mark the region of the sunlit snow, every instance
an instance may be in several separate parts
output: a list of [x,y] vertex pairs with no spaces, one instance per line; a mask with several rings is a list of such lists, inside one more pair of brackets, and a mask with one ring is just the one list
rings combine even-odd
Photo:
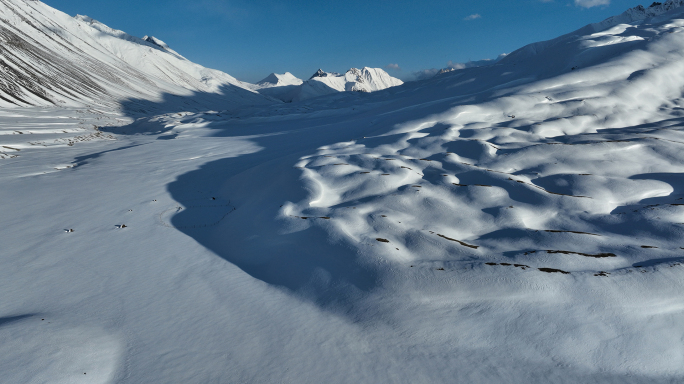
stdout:
[[684,240],[684,97],[684,11],[679,0],[635,9],[560,37],[521,48],[493,64],[441,73],[431,79],[401,84],[372,67],[316,76],[303,82],[286,72],[251,85],[188,61],[156,37],[139,39],[82,16],[73,18],[34,0],[0,0],[0,199],[0,365],[3,382],[14,383],[329,383],[492,383],[679,382],[684,376]]

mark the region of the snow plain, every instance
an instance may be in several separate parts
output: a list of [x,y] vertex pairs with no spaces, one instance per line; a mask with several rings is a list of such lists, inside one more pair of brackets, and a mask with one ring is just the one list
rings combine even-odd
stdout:
[[285,105],[253,94],[258,103],[222,99],[210,89],[128,97],[115,108],[93,104],[0,109],[0,218],[0,369],[9,383],[305,383],[328,382],[676,383],[684,379],[684,241],[684,134],[682,130],[684,73],[684,10],[668,8],[666,13],[624,24],[593,25],[550,41],[524,47],[491,66],[465,69],[373,93],[340,93]]

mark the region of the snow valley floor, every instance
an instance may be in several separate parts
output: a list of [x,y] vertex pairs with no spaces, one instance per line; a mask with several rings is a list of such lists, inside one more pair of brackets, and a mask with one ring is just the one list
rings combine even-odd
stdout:
[[372,93],[346,92],[284,104],[240,88],[230,97],[245,96],[250,102],[222,107],[219,95],[200,88],[179,96],[170,85],[156,100],[130,97],[119,104],[3,108],[0,112],[0,293],[0,368],[7,383],[35,383],[417,383],[555,383],[675,383],[684,380],[684,150],[684,12],[677,8],[653,17],[593,25],[557,39],[522,48],[491,66],[464,69]]

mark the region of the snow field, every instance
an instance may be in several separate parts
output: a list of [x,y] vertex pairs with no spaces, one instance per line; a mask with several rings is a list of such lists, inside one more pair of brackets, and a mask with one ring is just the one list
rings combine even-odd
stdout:
[[[333,382],[672,383],[684,377],[684,332],[682,230],[684,219],[682,103],[682,11],[678,10],[626,26],[624,17],[524,48],[487,67],[469,68],[374,93],[340,93],[290,104],[277,103],[246,90],[221,98],[205,90],[171,86],[143,95],[136,92],[98,109],[88,99],[71,108],[6,108],[0,111],[0,198],[3,202],[0,253],[0,365],[6,382],[194,383],[219,382]],[[131,46],[115,44],[99,52],[109,60]],[[13,1],[30,16],[42,3]],[[108,35],[131,44],[128,35],[96,25]],[[179,58],[137,41],[160,57]],[[83,22],[69,19],[68,23],[87,30]]]

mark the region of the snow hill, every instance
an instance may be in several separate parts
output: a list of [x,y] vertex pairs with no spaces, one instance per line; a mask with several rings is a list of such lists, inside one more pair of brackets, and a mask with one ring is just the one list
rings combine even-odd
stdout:
[[232,103],[237,105],[268,104],[274,102],[251,90],[247,85],[220,71],[205,68],[184,58],[159,39],[147,36],[141,39],[111,28],[88,17],[79,15],[73,18],[38,1],[28,0],[1,0],[0,12],[0,63],[3,73],[0,83],[0,106],[71,105],[113,105],[124,100],[161,100],[164,94],[187,96],[196,93],[222,94],[222,103]]
[[[664,3],[654,2],[647,8],[641,5],[631,8],[619,15],[614,16],[600,22],[588,25],[581,29],[559,38],[546,42],[535,43],[525,47],[523,49],[529,52],[569,37],[571,39],[578,34],[582,34],[594,32],[599,32],[608,29],[617,25],[638,22],[659,15],[684,5],[684,0],[669,0]],[[446,68],[440,70],[435,74],[442,74],[461,69],[484,66],[495,64],[506,57],[508,54],[503,54],[495,59],[487,59],[462,63],[455,63]]]
[[[0,294],[0,370],[8,383],[205,383],[210,382],[387,383],[679,383],[684,376],[683,352],[684,328],[684,56],[684,8],[675,0],[641,10],[638,18],[612,18],[551,40],[525,46],[492,65],[469,68],[367,94],[336,91],[332,96],[238,108],[197,111],[196,94],[177,98],[176,110],[145,115],[120,108],[50,107],[0,108]],[[339,82],[345,75],[321,73],[317,78]],[[147,48],[172,56],[160,42]],[[50,34],[37,36],[34,44],[47,45]]]
[[252,88],[263,94],[271,96],[286,102],[294,102],[341,92],[372,92],[404,84],[401,80],[390,76],[387,72],[379,68],[371,68],[365,67],[361,69],[352,68],[344,74],[325,72],[320,69],[307,81],[303,81],[287,73],[283,75],[272,74]]

